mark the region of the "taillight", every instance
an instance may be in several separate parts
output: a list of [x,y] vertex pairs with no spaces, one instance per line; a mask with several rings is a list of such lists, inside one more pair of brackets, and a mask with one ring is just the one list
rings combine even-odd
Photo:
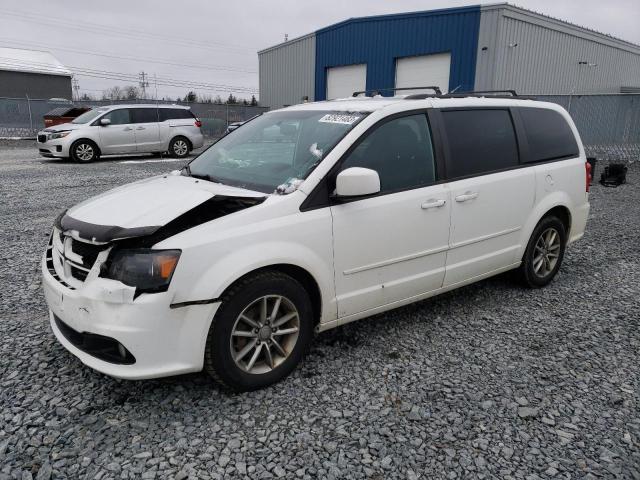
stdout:
[[196,118],[195,121],[195,126],[199,128],[202,126],[202,121],[201,123],[200,119]]
[[590,185],[592,180],[592,167],[590,163],[585,161],[586,186],[586,192],[588,193],[590,189]]

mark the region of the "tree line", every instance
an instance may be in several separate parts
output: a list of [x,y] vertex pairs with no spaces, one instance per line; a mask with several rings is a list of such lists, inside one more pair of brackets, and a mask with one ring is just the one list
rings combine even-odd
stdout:
[[[213,96],[209,94],[199,94],[194,91],[190,91],[182,98],[179,97],[174,100],[179,102],[198,103],[223,104],[253,106],[258,106],[258,102],[254,94],[250,99],[236,97],[231,92],[225,100],[219,95]],[[142,99],[142,91],[139,87],[132,85],[122,87],[118,86],[112,87],[103,91],[101,100],[135,100]],[[79,99],[86,101],[98,100],[99,99],[85,92]],[[160,100],[169,101],[174,99],[164,97]]]

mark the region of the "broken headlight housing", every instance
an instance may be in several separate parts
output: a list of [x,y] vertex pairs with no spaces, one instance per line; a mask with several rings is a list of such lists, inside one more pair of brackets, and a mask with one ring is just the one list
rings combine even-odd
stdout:
[[137,293],[153,293],[167,290],[181,253],[181,250],[124,249],[112,251],[109,258],[104,267],[102,277],[117,280],[129,286],[136,287]]

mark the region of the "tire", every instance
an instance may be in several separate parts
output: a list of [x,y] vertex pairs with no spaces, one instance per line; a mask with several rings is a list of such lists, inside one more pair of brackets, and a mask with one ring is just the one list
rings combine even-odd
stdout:
[[[221,384],[235,391],[252,391],[276,383],[290,374],[300,362],[311,341],[313,334],[313,310],[308,293],[300,283],[286,274],[275,271],[263,271],[242,279],[225,293],[210,327],[205,348],[204,370]],[[278,297],[280,300],[276,315],[271,319]],[[267,308],[262,310],[266,298]]]
[[519,272],[520,279],[530,288],[541,288],[550,283],[556,275],[562,263],[566,246],[566,230],[562,221],[556,217],[551,215],[543,218],[538,224],[533,232],[526,249]]
[[184,137],[180,136],[172,139],[169,145],[169,155],[174,156],[178,158],[186,158],[189,154],[191,150],[191,145],[188,139]]
[[72,159],[76,162],[81,163],[89,163],[98,159],[99,157],[99,150],[97,146],[93,141],[84,139],[80,139],[73,143],[70,149],[70,155]]

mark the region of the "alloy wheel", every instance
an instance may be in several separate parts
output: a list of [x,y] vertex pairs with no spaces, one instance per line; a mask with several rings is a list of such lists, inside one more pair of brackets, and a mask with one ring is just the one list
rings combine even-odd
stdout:
[[561,247],[560,236],[559,232],[554,228],[548,228],[542,232],[535,245],[533,261],[533,268],[534,272],[538,277],[543,278],[550,274],[554,269],[558,261]]
[[173,149],[175,154],[179,156],[183,156],[187,154],[188,152],[188,147],[187,143],[183,140],[178,140],[174,142],[174,144]]
[[300,327],[300,316],[294,304],[284,296],[276,295],[267,295],[257,299],[247,306],[237,318],[233,327],[230,340],[231,355],[236,365],[245,372],[251,374],[262,374],[272,371],[284,362],[292,353],[297,343]]
[[75,151],[77,158],[83,161],[88,161],[92,159],[94,155],[94,151],[91,145],[87,144],[81,144],[76,147]]

